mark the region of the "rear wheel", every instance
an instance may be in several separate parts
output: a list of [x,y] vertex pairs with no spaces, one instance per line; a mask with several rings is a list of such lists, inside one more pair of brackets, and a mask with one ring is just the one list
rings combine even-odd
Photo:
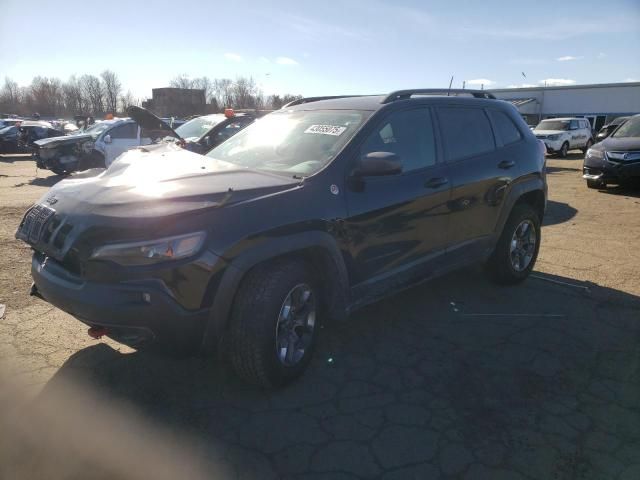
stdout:
[[586,146],[582,149],[583,153],[586,153],[590,149],[593,144],[592,140],[590,138],[587,142]]
[[535,264],[539,250],[541,237],[540,220],[535,210],[529,204],[521,204],[515,206],[509,217],[493,252],[487,263],[487,270],[493,280],[501,284],[515,284],[521,282],[529,275]]
[[564,142],[561,147],[561,148],[559,152],[559,156],[562,158],[566,158],[569,150],[569,146],[568,142]]
[[320,293],[315,280],[309,269],[303,262],[292,260],[279,260],[255,267],[243,282],[234,301],[229,332],[229,355],[234,369],[239,376],[251,383],[266,387],[275,387],[287,384],[302,374],[310,361],[317,337]]

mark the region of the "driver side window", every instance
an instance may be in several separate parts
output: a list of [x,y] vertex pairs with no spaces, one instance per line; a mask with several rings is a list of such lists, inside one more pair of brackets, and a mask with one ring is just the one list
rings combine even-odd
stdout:
[[127,123],[127,124],[115,127],[108,132],[112,139],[137,139],[137,129],[138,125],[135,123]]
[[570,130],[574,130],[579,128],[578,125],[578,121],[576,120],[571,120],[570,123]]
[[362,146],[360,152],[361,156],[374,152],[388,152],[398,154],[403,166],[403,173],[424,168],[435,165],[436,161],[436,153],[432,122],[430,112],[427,108],[418,108],[416,109],[399,111],[391,114],[370,135]]

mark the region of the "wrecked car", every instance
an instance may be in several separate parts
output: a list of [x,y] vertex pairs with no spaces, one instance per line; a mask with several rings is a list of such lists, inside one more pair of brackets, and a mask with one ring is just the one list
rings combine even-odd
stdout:
[[256,120],[255,115],[244,113],[236,113],[231,109],[225,109],[225,114],[212,114],[194,118],[174,129],[168,127],[166,122],[156,116],[148,110],[141,107],[132,106],[127,109],[127,114],[143,128],[155,131],[161,136],[163,130],[170,134],[164,139],[170,141],[175,141],[184,148],[195,153],[204,154],[234,135]]
[[232,109],[227,109],[225,114],[214,114],[198,117],[191,120],[176,128],[176,133],[184,140],[186,149],[197,153],[204,154],[213,148],[231,137],[252,123],[256,120],[256,116],[246,113],[234,113]]
[[0,153],[28,153],[32,151],[34,147],[34,142],[43,139],[65,135],[63,131],[54,128],[49,122],[39,121],[24,120],[12,126],[8,126],[0,130]]
[[85,130],[62,137],[42,140],[35,142],[35,150],[34,154],[38,168],[48,169],[57,174],[69,173],[90,168],[106,168],[120,155],[130,148],[151,143],[159,138],[163,138],[171,134],[171,128],[158,119],[159,124],[153,129],[144,129],[129,117],[102,121],[93,125]]

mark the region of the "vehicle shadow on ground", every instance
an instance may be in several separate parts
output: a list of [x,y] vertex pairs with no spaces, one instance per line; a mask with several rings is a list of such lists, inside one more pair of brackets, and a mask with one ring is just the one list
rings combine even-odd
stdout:
[[605,188],[598,191],[605,194],[624,196],[638,198],[640,198],[640,181],[638,184],[633,186],[608,186]]
[[[472,268],[402,292],[356,313],[346,324],[328,326],[321,331],[320,346],[307,372],[297,383],[276,392],[253,388],[234,378],[225,362],[204,358],[177,359],[140,352],[123,354],[102,343],[72,354],[35,401],[46,402],[57,386],[71,382],[109,402],[112,398],[132,406],[148,419],[173,431],[187,433],[203,443],[202,455],[224,452],[224,462],[244,472],[244,478],[270,478],[311,472],[348,473],[365,478],[411,465],[422,469],[398,473],[398,478],[436,478],[440,471],[463,472],[477,462],[500,469],[505,478],[525,470],[534,478],[575,478],[578,473],[589,478],[612,478],[638,458],[640,442],[638,403],[640,399],[640,353],[638,349],[640,298],[626,293],[569,278],[535,272],[522,286],[499,287],[487,282],[479,269]],[[607,434],[607,445],[626,445],[625,455],[580,447]],[[486,469],[486,478],[495,477]]]
[[544,215],[543,226],[548,226],[563,223],[572,219],[577,213],[576,209],[566,203],[549,200],[547,203],[547,208]]
[[567,167],[547,166],[545,171],[549,174],[551,174],[563,172],[580,172],[580,169]]
[[30,154],[0,154],[0,162],[5,163],[14,163],[20,161],[32,161],[33,159],[32,155]]
[[29,181],[29,185],[50,187],[54,185],[60,181],[65,179],[68,175],[60,175],[56,174],[44,178],[40,177],[36,177]]

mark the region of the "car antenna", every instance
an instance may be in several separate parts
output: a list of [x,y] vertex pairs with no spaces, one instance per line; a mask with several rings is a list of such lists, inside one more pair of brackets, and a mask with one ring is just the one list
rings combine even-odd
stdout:
[[453,75],[450,80],[449,87],[447,92],[447,96],[449,96],[449,95],[451,88],[454,77]]

